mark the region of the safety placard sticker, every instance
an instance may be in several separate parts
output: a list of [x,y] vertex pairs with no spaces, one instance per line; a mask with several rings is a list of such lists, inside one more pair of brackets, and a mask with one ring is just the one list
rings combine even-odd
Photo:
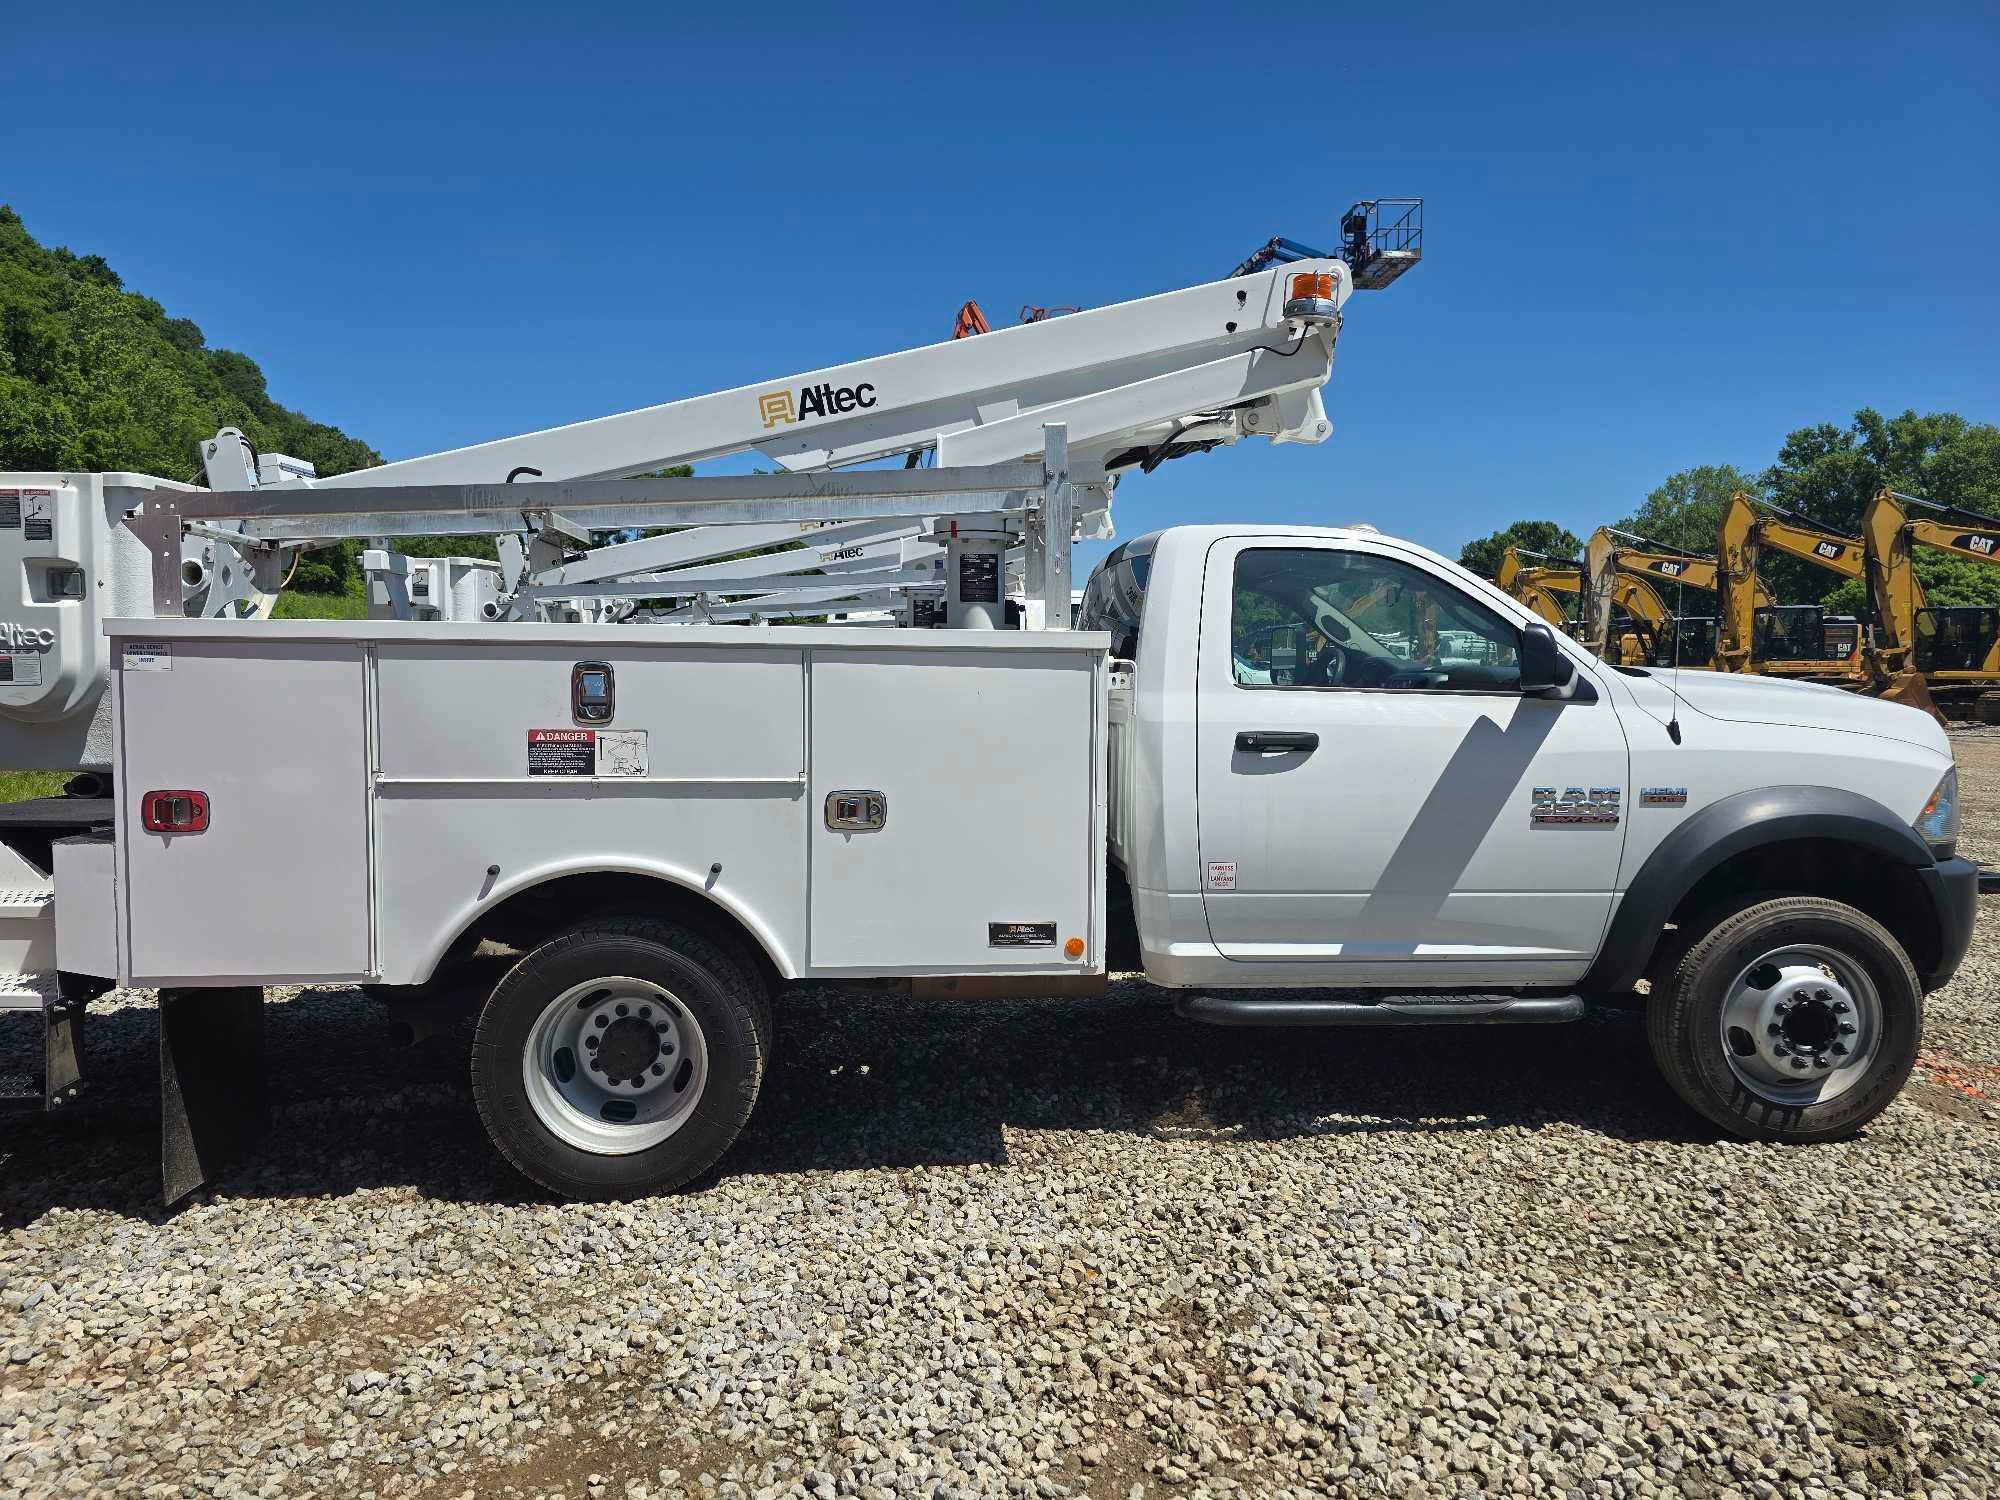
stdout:
[[47,542],[53,540],[53,517],[54,503],[52,491],[42,490],[21,490],[21,510],[24,540]]
[[39,685],[42,680],[42,660],[38,655],[20,654],[0,654],[0,685]]
[[601,777],[645,777],[648,773],[648,755],[647,730],[601,730],[596,732],[595,774]]
[[122,653],[122,669],[127,672],[148,671],[172,671],[173,645],[168,641],[129,640],[124,643]]
[[527,774],[532,777],[645,777],[648,772],[647,731],[641,730],[541,729],[527,731]]
[[1235,862],[1209,862],[1206,867],[1206,881],[1208,890],[1233,891],[1236,887],[1237,866]]

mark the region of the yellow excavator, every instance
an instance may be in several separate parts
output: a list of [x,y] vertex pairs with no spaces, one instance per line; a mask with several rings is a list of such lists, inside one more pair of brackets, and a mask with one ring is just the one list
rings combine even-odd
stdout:
[[1865,564],[1873,624],[1872,654],[1875,672],[1892,685],[1883,695],[1905,699],[1936,710],[1930,700],[1942,692],[1953,698],[1973,697],[1978,718],[2000,723],[2000,652],[2000,606],[1928,606],[1914,568],[1913,549],[1921,545],[1981,564],[2000,565],[2000,519],[1930,502],[1885,488],[1874,496],[1864,514]]
[[[1609,629],[1609,611],[1620,578],[1630,578],[1650,584],[1670,584],[1712,593],[1717,589],[1720,570],[1716,560],[1609,527],[1599,527],[1586,542],[1584,572],[1583,636],[1586,645],[1604,640]],[[1663,611],[1664,617],[1653,643],[1652,662],[1661,666],[1674,659],[1684,666],[1707,667],[1716,659],[1716,622],[1712,617],[1674,616]],[[1775,602],[1761,583],[1752,579],[1752,594],[1757,608],[1772,608]]]
[[1740,490],[1731,497],[1718,530],[1716,587],[1718,613],[1716,659],[1718,670],[1808,677],[1859,685],[1873,676],[1859,621],[1828,618],[1818,605],[1770,606],[1760,603],[1757,587],[1760,556],[1766,548],[1800,559],[1848,580],[1865,577],[1865,540],[1835,532],[1788,511],[1755,501]]
[[[1581,576],[1578,565],[1567,559],[1551,559],[1536,565],[1523,565],[1523,551],[1510,544],[1504,550],[1496,576],[1497,585],[1555,628],[1568,631],[1573,623],[1560,597],[1580,592]],[[1524,555],[1542,558],[1544,554],[1528,553]]]
[[[1505,549],[1496,579],[1499,586],[1556,628],[1578,636],[1581,622],[1564,601],[1584,593],[1584,570],[1578,560],[1554,557],[1509,546]],[[1640,577],[1618,573],[1608,584],[1613,615],[1622,613],[1630,628],[1616,631],[1619,665],[1642,665],[1654,659],[1656,643],[1663,639],[1671,617],[1658,593]],[[1523,565],[1522,557],[1541,559],[1537,565]]]

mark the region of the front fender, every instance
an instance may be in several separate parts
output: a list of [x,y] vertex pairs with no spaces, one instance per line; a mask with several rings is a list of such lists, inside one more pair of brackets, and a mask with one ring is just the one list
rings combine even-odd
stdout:
[[1619,992],[1631,989],[1648,970],[1665,925],[1681,901],[1700,880],[1732,858],[1760,847],[1802,839],[1831,840],[1863,848],[1894,864],[1922,871],[1935,869],[1936,861],[1920,835],[1881,803],[1845,788],[1810,785],[1781,785],[1736,793],[1702,808],[1666,837],[1637,871],[1622,896],[1599,955],[1579,984],[1587,991]]

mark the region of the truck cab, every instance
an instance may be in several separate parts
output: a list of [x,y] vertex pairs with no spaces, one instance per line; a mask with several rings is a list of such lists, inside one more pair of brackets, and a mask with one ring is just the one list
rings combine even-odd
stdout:
[[[1080,623],[1113,636],[1108,812],[1110,879],[1129,888],[1139,956],[1153,982],[1203,995],[1194,1014],[1249,1023],[1447,1018],[1462,995],[1465,1019],[1553,1019],[1641,984],[1668,1079],[1703,1112],[1739,1133],[1801,1137],[1849,1129],[1892,1097],[1912,1063],[1923,994],[1948,980],[1969,942],[1979,872],[1955,854],[1957,783],[1947,737],[1927,714],[1821,686],[1699,671],[1612,667],[1559,636],[1500,589],[1436,554],[1366,528],[1188,526],[1138,538],[1109,553],[1089,580]],[[1348,1001],[1229,1000],[1228,991],[1315,988],[1358,992]]]

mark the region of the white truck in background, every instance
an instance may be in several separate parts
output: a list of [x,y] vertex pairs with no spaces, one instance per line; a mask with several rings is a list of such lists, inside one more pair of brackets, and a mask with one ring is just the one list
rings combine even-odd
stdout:
[[[0,476],[0,487],[52,494],[46,537],[0,535],[33,579],[17,614],[76,643],[80,665],[48,649],[42,681],[102,675],[43,736],[104,745],[79,792],[0,819],[18,891],[0,935],[46,1026],[46,1098],[74,1099],[86,1004],[115,983],[161,990],[165,1193],[184,1195],[256,1124],[262,987],[362,982],[405,1009],[455,994],[480,1009],[471,1073],[494,1145],[536,1183],[573,1198],[668,1191],[712,1166],[749,1118],[773,1041],[772,997],[790,982],[886,980],[921,996],[1100,993],[1113,963],[1133,962],[1192,1018],[1226,1024],[1421,1026],[1567,1022],[1647,979],[1654,1055],[1682,1098],[1735,1135],[1806,1142],[1851,1134],[1888,1105],[1914,1064],[1924,993],[1946,982],[1969,944],[1981,872],[1956,856],[1957,784],[1944,734],[1921,712],[1790,682],[1609,668],[1456,564],[1364,528],[1185,526],[1121,545],[1095,570],[1070,630],[1068,544],[1120,473],[1253,434],[1318,442],[1339,308],[1369,250],[1298,262],[1091,314],[697,401],[710,416],[748,412],[806,472],[725,479],[624,479],[674,460],[659,432],[715,431],[667,408],[502,443],[445,456],[425,472],[256,483],[202,492],[133,476]],[[929,548],[895,587],[939,590],[938,630],[508,620],[505,598],[757,597],[782,591],[768,564],[673,583],[561,544],[610,524],[760,527],[857,526],[891,519]],[[530,531],[482,618],[274,622],[199,603],[187,549],[212,544],[267,579],[278,548],[325,536],[503,529]],[[685,533],[639,541],[639,566],[711,569],[728,545]],[[908,450],[920,439],[948,465],[827,474],[813,465]],[[496,945],[514,956],[504,979],[479,995],[454,982]],[[930,382],[897,393],[884,370],[900,359]],[[17,712],[12,745],[42,743]],[[273,843],[314,851],[288,868]],[[998,608],[1017,576],[1024,608]]]

